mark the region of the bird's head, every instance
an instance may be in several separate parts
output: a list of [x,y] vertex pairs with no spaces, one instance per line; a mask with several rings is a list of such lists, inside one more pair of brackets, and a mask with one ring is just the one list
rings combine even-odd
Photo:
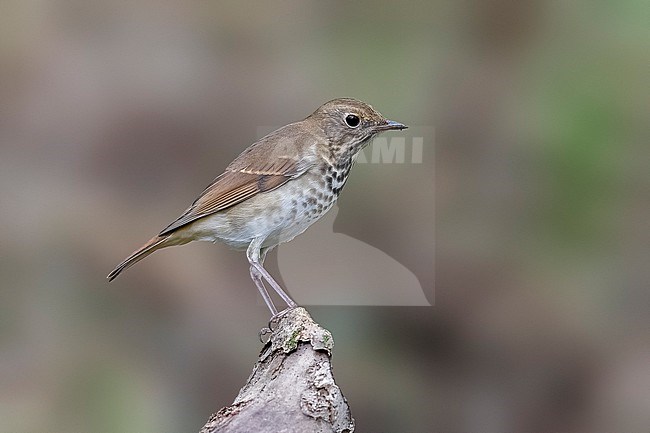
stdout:
[[350,98],[340,98],[329,101],[318,108],[308,119],[316,122],[323,131],[328,140],[332,152],[341,154],[346,153],[354,155],[364,148],[374,136],[383,131],[407,129],[406,125],[387,119],[371,106],[361,101]]

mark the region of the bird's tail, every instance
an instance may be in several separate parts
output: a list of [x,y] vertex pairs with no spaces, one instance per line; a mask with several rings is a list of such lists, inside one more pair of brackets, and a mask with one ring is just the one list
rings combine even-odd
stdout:
[[146,257],[155,251],[170,245],[168,241],[169,235],[163,236],[156,236],[151,239],[140,248],[134,252],[117,266],[115,269],[108,274],[107,278],[109,282],[116,278],[120,273]]

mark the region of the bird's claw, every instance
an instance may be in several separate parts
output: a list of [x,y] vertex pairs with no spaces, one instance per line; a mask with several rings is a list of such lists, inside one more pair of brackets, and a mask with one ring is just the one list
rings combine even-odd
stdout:
[[276,328],[277,330],[277,326],[284,315],[285,315],[289,312],[296,307],[287,307],[287,308],[275,314],[271,317],[269,321],[268,326],[271,330],[271,331],[275,331]]
[[270,340],[270,337],[273,331],[270,327],[265,327],[260,330],[259,333],[259,338],[262,343],[265,344]]
[[261,342],[265,344],[269,341],[271,334],[276,330],[280,320],[285,315],[295,307],[289,307],[275,314],[269,319],[268,326],[263,328],[259,332],[259,337]]

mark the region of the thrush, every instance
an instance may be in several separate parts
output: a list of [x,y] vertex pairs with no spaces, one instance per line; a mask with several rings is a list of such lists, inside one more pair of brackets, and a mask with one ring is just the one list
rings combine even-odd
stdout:
[[406,129],[405,125],[387,119],[368,104],[351,98],[340,98],[325,103],[304,120],[286,125],[258,140],[246,149],[207,187],[184,213],[117,266],[107,277],[111,282],[123,271],[155,251],[166,247],[186,244],[192,241],[222,242],[236,249],[245,250],[250,267],[250,275],[273,316],[277,315],[278,311],[265,285],[265,281],[291,309],[298,306],[262,265],[267,253],[279,244],[290,241],[318,220],[334,205],[347,181],[351,169],[361,150],[378,134],[384,131]]

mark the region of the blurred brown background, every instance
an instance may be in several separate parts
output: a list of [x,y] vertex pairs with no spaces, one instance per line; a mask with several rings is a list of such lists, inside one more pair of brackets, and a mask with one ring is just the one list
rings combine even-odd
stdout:
[[412,125],[435,128],[435,174],[411,173],[409,166],[365,164],[356,168],[339,204],[346,232],[395,250],[403,262],[421,263],[422,251],[432,251],[433,205],[435,200],[435,307],[310,307],[310,312],[335,335],[335,375],[352,408],[360,432],[643,432],[650,426],[649,193],[648,69],[650,40],[647,2],[609,1],[256,2],[8,0],[0,6],[0,426],[2,432],[197,432],[212,411],[230,403],[248,376],[260,346],[256,336],[268,314],[250,280],[245,256],[224,247],[198,243],[157,253],[108,286],[105,276],[124,256],[171,221],[256,135],[260,125],[280,125],[303,118],[332,97],[349,96],[368,101],[390,118]]

